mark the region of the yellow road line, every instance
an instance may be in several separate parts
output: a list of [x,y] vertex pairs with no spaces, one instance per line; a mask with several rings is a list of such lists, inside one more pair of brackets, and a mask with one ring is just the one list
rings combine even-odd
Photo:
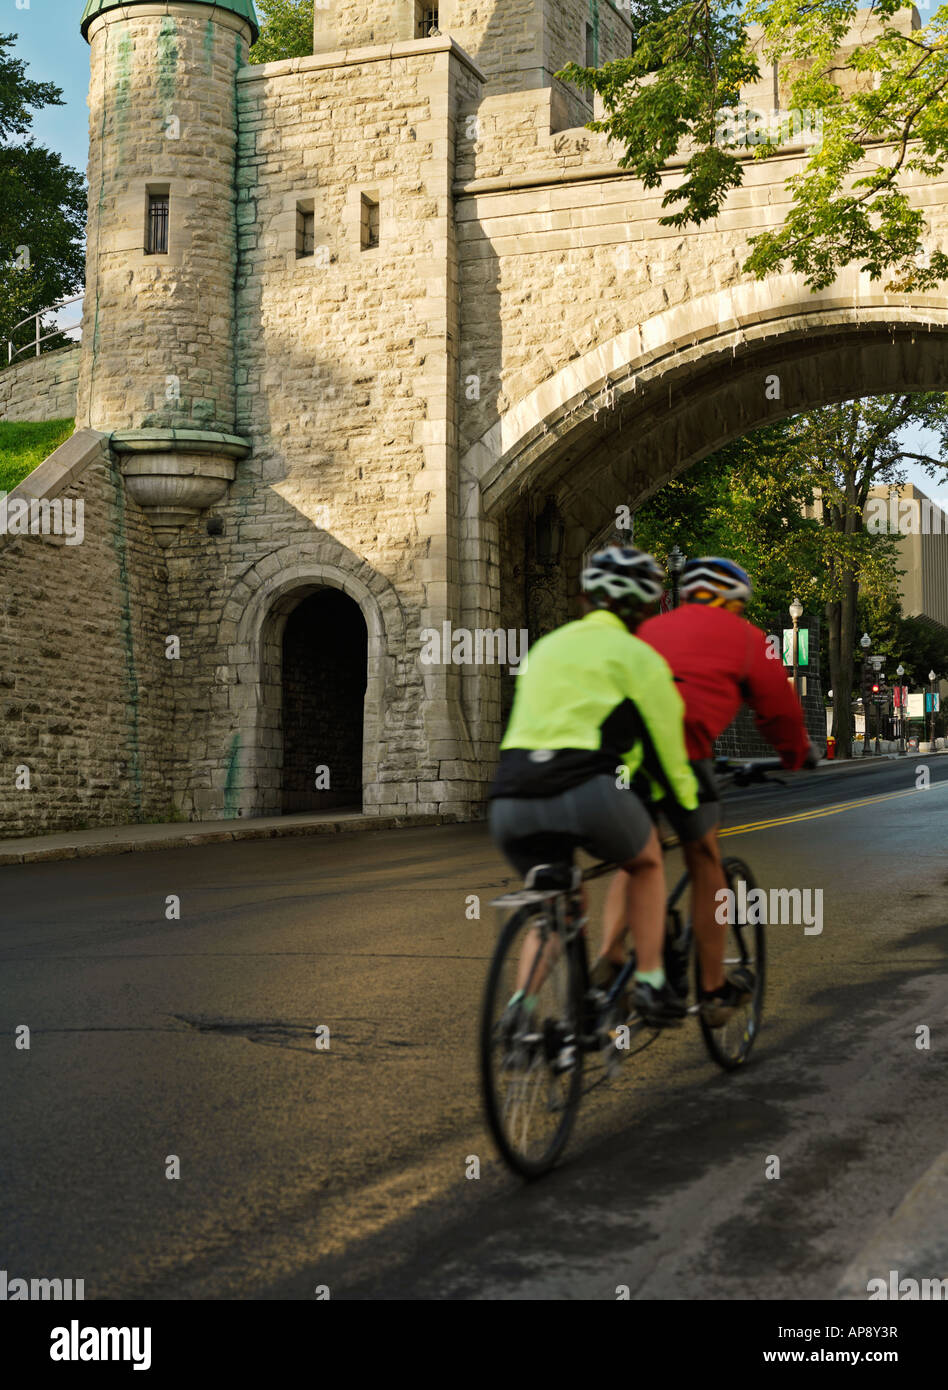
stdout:
[[[904,791],[857,799],[822,808],[818,808],[782,817],[739,826],[722,828],[719,833],[721,837],[805,821],[818,819],[845,811],[903,797],[919,795],[921,789],[912,788]],[[929,792],[935,788],[948,786],[948,781],[940,781],[925,788],[923,792]]]

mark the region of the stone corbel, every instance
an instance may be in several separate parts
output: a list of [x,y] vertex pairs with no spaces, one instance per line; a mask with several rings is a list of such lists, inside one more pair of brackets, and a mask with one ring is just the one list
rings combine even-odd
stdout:
[[250,453],[250,441],[238,436],[208,431],[181,429],[138,429],[114,432],[110,439],[110,448],[118,456],[128,492],[141,506],[155,532],[157,543],[164,548],[170,546],[180,530],[223,497],[235,476],[238,462]]

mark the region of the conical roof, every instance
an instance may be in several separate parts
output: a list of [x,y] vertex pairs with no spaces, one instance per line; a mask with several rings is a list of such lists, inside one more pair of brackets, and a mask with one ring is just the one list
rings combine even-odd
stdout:
[[[259,32],[259,27],[252,0],[188,0],[189,3],[199,3],[211,8],[226,10],[236,14],[248,21],[252,30],[252,42],[256,42]],[[80,23],[81,33],[86,38],[89,25],[96,16],[111,9],[120,7],[129,8],[137,4],[153,3],[153,0],[87,0]]]

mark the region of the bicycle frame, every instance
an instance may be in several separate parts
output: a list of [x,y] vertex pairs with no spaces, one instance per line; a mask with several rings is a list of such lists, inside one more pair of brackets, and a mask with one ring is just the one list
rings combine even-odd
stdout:
[[[621,996],[628,984],[633,974],[635,967],[635,960],[631,955],[607,994],[606,999],[607,1006],[612,1007]],[[689,882],[689,876],[686,871],[681,876],[667,899],[666,908],[666,915],[673,915],[680,921],[677,906]],[[691,944],[691,929],[690,924],[685,927],[689,951]],[[669,849],[673,846],[662,846]]]
[[[545,931],[561,934],[564,946],[570,943],[577,931],[582,931],[586,921],[581,909],[577,914],[569,912],[575,899],[578,904],[581,884],[617,871],[620,866],[614,863],[600,863],[580,873],[574,868],[574,882],[571,888],[535,888],[531,886],[494,900],[491,905],[500,908],[536,907],[538,916],[542,918],[541,944],[527,980],[527,986],[531,983],[545,948]],[[782,783],[781,779],[767,775],[783,767],[780,759],[746,760],[721,758],[716,760],[715,769],[722,780],[732,781],[741,786],[770,782]],[[605,997],[607,1007],[612,1008],[626,989],[635,969],[635,959],[630,956]],[[665,916],[672,916],[680,923],[678,905],[689,881],[687,870],[681,876],[667,899]],[[661,845],[664,853],[681,846],[676,835],[662,838]],[[588,988],[588,958],[585,948],[582,952],[584,981]],[[691,926],[685,926],[687,950],[692,948]],[[552,922],[547,916],[547,910],[553,905]]]

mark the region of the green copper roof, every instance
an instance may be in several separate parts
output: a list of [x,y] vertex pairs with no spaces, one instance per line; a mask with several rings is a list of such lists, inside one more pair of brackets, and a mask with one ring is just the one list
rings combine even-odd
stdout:
[[[216,8],[229,11],[247,20],[252,28],[252,42],[256,42],[259,32],[259,27],[252,0],[194,0],[194,3],[200,3],[210,8]],[[87,0],[81,19],[80,26],[83,37],[87,36],[88,27],[96,16],[108,10],[120,7],[130,8],[136,4],[153,3],[155,0]]]

